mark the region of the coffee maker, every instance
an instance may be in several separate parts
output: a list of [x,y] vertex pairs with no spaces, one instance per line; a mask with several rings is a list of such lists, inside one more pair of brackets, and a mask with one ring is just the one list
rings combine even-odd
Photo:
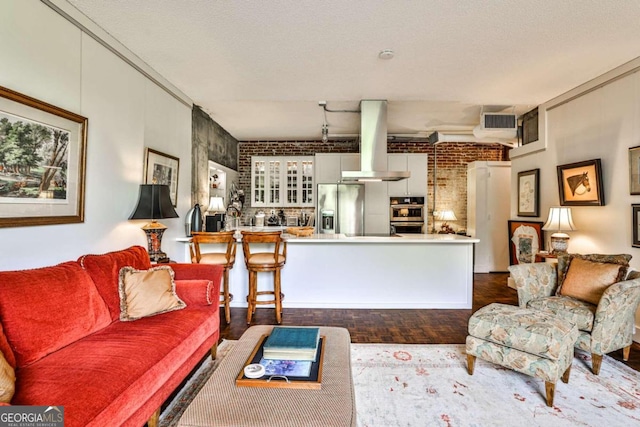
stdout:
[[208,232],[216,232],[223,231],[225,227],[225,221],[226,213],[216,213],[213,215],[207,215],[205,218],[205,230]]

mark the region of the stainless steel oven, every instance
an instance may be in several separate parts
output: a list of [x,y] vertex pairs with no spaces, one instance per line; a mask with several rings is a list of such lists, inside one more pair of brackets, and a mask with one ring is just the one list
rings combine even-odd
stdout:
[[424,223],[424,197],[390,197],[390,224],[397,234],[423,233]]

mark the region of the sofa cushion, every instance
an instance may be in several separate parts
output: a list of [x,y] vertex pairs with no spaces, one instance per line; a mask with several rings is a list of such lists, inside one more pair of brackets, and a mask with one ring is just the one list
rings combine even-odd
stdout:
[[75,262],[67,262],[55,266],[23,271],[8,271],[0,272],[0,320],[3,326],[4,332],[16,358],[16,365],[20,367],[34,362],[46,355],[107,326],[111,321],[108,309],[88,274]]
[[616,264],[589,261],[578,258],[574,258],[570,263],[561,287],[558,291],[559,295],[568,296],[597,305],[607,287],[621,280],[626,274],[626,267]]
[[531,300],[527,303],[527,307],[533,309],[549,312],[576,325],[579,330],[584,331],[592,331],[595,314],[597,306],[592,304],[569,297],[557,296],[550,296]]
[[10,403],[15,391],[15,380],[16,380],[14,368],[9,364],[2,353],[0,353],[0,402],[5,403]]
[[[219,323],[218,306],[214,305],[171,312],[130,322],[115,321],[106,328],[82,339],[20,370],[15,394],[12,403],[16,405],[48,405],[52,402],[65,407],[65,426],[109,426],[113,425],[136,426],[143,425],[155,408],[159,407],[197,364],[218,339]],[[148,409],[144,418],[140,419],[140,408]]]
[[129,266],[141,270],[149,269],[151,265],[147,251],[142,246],[133,246],[127,249],[108,253],[101,255],[85,255],[79,258],[79,262],[92,278],[100,294],[104,300],[110,312],[112,320],[119,320],[120,308],[120,304],[118,288],[119,278],[119,272],[122,267]]
[[121,312],[120,321],[131,321],[145,317],[185,308],[186,304],[176,295],[173,270],[167,266],[160,266],[146,270],[138,270],[131,267],[124,267],[120,270],[119,281],[119,291]]
[[614,255],[598,254],[564,254],[558,256],[557,272],[558,274],[558,287],[556,290],[556,294],[560,294],[562,285],[565,279],[566,274],[569,268],[571,261],[576,258],[593,262],[613,264],[617,264],[625,267],[619,280],[622,280],[625,276],[632,256],[628,254],[618,254]]

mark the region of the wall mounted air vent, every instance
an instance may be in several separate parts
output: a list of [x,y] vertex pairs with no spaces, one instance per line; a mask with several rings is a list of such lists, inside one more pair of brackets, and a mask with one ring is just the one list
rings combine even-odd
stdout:
[[515,114],[495,113],[482,113],[480,125],[482,130],[517,130],[517,117]]

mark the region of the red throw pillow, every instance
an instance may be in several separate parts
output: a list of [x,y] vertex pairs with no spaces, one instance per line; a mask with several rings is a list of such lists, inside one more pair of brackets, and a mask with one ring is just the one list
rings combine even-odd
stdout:
[[111,323],[109,312],[89,275],[75,262],[67,262],[55,266],[23,271],[10,271],[0,272],[0,319],[6,336],[15,356],[18,367],[29,364],[85,336],[103,328]]

